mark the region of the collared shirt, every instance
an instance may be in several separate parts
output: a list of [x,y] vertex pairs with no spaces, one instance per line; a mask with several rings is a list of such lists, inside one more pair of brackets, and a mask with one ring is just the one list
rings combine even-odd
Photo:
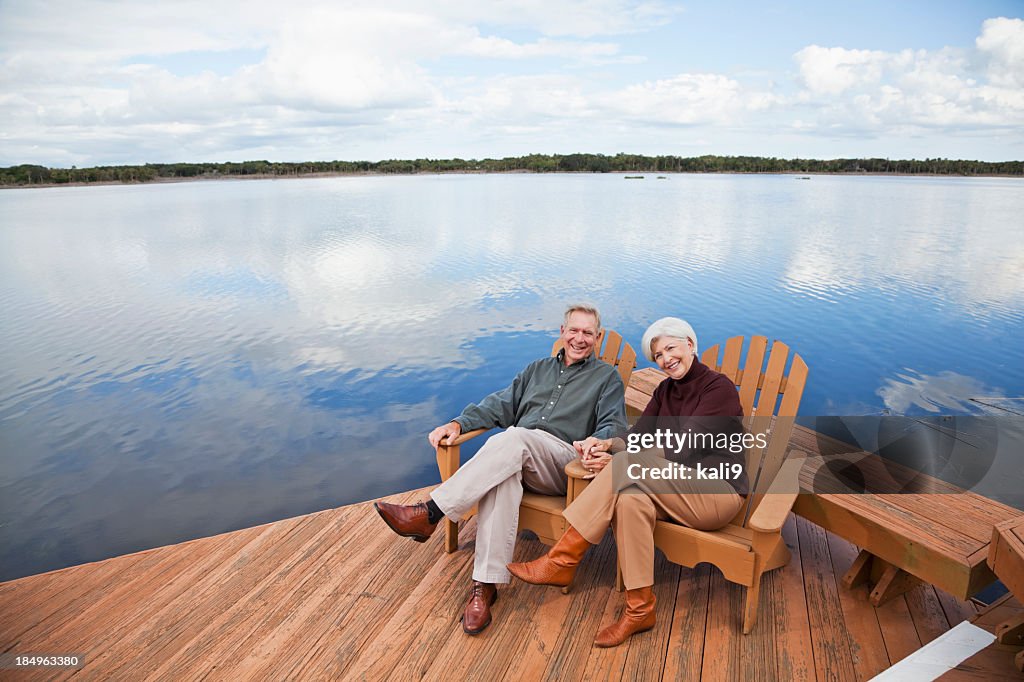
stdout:
[[480,403],[468,405],[456,420],[464,432],[475,429],[514,426],[545,430],[569,443],[591,436],[607,438],[626,429],[623,384],[618,372],[610,365],[592,355],[567,367],[564,362],[564,348],[555,356],[534,361],[517,375],[511,385],[486,397]]

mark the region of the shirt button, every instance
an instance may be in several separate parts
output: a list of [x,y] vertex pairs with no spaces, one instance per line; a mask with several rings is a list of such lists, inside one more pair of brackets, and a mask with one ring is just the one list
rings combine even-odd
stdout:
[[552,401],[548,404],[552,405],[555,403]]
[[562,389],[562,385],[558,385],[559,390],[561,387]]
[[546,417],[542,417],[542,420],[546,420]]

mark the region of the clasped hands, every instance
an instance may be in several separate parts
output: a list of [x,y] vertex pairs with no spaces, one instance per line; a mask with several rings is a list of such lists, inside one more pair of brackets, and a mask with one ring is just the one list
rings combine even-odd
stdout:
[[574,441],[573,446],[577,452],[584,468],[588,473],[583,478],[592,479],[605,468],[612,459],[611,451],[613,439],[601,439],[591,436],[582,441]]

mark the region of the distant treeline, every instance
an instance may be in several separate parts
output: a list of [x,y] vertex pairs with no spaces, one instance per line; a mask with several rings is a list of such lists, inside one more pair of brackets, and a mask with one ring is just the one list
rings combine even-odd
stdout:
[[20,165],[0,169],[0,185],[18,185],[111,182],[137,183],[162,179],[258,176],[299,176],[316,174],[351,173],[409,174],[455,172],[630,172],[743,173],[856,173],[978,176],[983,175],[1024,175],[1024,161],[990,162],[936,158],[920,160],[860,159],[788,159],[742,156],[703,156],[697,157],[583,154],[535,155],[480,160],[446,159],[386,160],[377,162],[361,161],[285,162],[256,161],[213,163],[185,163],[59,168],[49,168],[37,165]]

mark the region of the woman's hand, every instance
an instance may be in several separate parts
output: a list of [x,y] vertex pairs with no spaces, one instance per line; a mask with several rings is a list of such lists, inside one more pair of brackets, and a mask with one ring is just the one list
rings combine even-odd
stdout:
[[608,452],[611,448],[613,443],[612,439],[599,439],[592,436],[582,441],[575,441],[573,445],[580,457],[581,463],[588,472],[584,478],[590,479],[595,476],[611,461],[612,457]]
[[581,461],[588,474],[583,477],[586,479],[592,479],[604,469],[612,460],[613,456],[605,452],[597,452],[591,455],[586,455],[581,458]]

